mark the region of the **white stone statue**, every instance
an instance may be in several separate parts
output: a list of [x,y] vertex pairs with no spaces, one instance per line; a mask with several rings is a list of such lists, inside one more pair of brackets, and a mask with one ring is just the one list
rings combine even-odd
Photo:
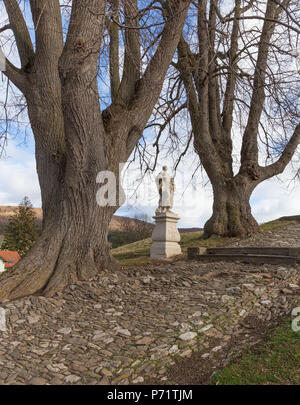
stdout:
[[174,179],[168,172],[168,167],[163,165],[163,170],[159,173],[155,180],[159,194],[159,202],[158,207],[156,211],[156,214],[167,212],[172,212],[170,211],[173,206],[173,201],[175,188]]
[[181,254],[181,248],[178,242],[180,242],[180,235],[176,225],[179,219],[178,215],[171,211],[173,204],[173,199],[175,187],[174,182],[174,178],[169,175],[167,166],[163,166],[163,170],[158,175],[155,180],[159,194],[159,204],[154,217],[155,221],[155,226],[152,235],[152,243],[150,251],[150,257],[154,259],[166,259]]

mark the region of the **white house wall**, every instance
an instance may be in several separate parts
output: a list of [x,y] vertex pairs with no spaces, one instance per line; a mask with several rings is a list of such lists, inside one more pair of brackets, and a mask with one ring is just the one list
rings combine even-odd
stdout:
[[5,265],[4,261],[0,258],[0,273],[4,271],[5,271]]

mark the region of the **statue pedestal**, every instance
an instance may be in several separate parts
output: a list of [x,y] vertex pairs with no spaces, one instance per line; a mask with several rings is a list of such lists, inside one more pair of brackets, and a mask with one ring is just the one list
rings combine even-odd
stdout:
[[180,234],[176,226],[179,219],[180,219],[178,215],[170,211],[166,211],[168,212],[160,213],[153,217],[156,223],[152,235],[152,240],[153,242],[150,251],[150,257],[152,258],[165,259],[182,253],[180,245],[178,243],[180,240]]

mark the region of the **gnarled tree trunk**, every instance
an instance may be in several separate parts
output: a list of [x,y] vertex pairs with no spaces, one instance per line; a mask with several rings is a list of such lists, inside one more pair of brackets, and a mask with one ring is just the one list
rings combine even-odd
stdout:
[[221,182],[212,181],[214,198],[213,207],[213,213],[211,217],[206,223],[204,229],[204,233],[209,236],[211,235],[234,236],[245,236],[259,231],[259,227],[251,212],[251,208],[249,200],[255,185],[250,179],[242,179],[237,176],[230,181],[224,184]]
[[[118,162],[124,160],[126,147],[123,140],[123,148],[109,147],[110,156],[104,156],[104,149],[101,144],[106,134],[102,123],[95,111],[98,106],[98,101],[94,94],[88,95],[85,91],[81,99],[74,97],[75,83],[72,89],[62,86],[56,94],[62,94],[62,104],[67,103],[63,109],[55,108],[55,103],[45,110],[43,105],[53,102],[53,93],[45,91],[44,75],[35,75],[35,85],[31,86],[27,96],[28,110],[36,140],[36,160],[43,205],[43,228],[41,236],[29,252],[13,271],[2,276],[0,280],[0,300],[11,299],[36,293],[50,296],[66,285],[81,280],[86,280],[94,276],[103,269],[118,268],[118,262],[110,255],[107,238],[110,221],[118,206],[101,207],[97,204],[96,195],[100,185],[95,182],[98,171],[111,170],[118,180]],[[67,142],[64,142],[66,133],[70,134]],[[128,130],[125,124],[121,131]],[[87,133],[90,138],[84,140]],[[117,138],[117,128],[115,132]]]
[[[42,234],[25,258],[16,265],[13,270],[0,276],[0,302],[32,294],[40,293],[50,296],[70,283],[88,279],[105,268],[115,268],[119,265],[109,252],[107,238],[109,223],[118,206],[98,206],[96,199],[98,186],[95,179],[100,171],[110,171],[115,174],[118,198],[119,180],[119,163],[125,163],[132,152],[142,133],[160,93],[165,75],[178,43],[190,0],[174,0],[166,3],[164,13],[164,28],[159,35],[160,41],[146,69],[141,69],[139,13],[137,0],[123,2],[125,17],[125,53],[122,80],[119,76],[118,33],[119,26],[113,22],[109,23],[110,42],[111,105],[100,113],[98,80],[99,58],[106,22],[107,1],[91,0],[79,0],[73,1],[67,37],[64,43],[59,0],[30,0],[32,16],[35,25],[36,47],[34,51],[24,17],[16,0],[4,0],[20,56],[23,69],[17,69],[7,61],[6,75],[26,97],[29,116],[35,139],[37,170],[41,188],[44,219]],[[114,14],[118,14],[119,1],[110,0]]]
[[[176,65],[185,88],[187,100],[186,104],[189,112],[194,138],[194,148],[212,184],[214,199],[212,216],[205,225],[205,232],[208,237],[214,234],[221,236],[244,236],[260,230],[251,213],[250,197],[255,187],[263,181],[281,173],[290,161],[299,143],[300,137],[300,124],[297,125],[292,136],[286,140],[279,157],[274,163],[264,167],[260,166],[258,140],[260,124],[264,127],[262,115],[265,106],[266,92],[277,94],[282,90],[284,95],[286,88],[278,90],[279,83],[276,79],[271,85],[268,70],[269,53],[272,46],[272,36],[279,18],[284,9],[280,3],[272,0],[267,1],[263,18],[264,20],[258,39],[248,45],[249,32],[242,29],[240,22],[253,3],[235,0],[235,6],[231,14],[228,25],[223,34],[219,29],[226,22],[222,18],[222,13],[214,1],[198,2],[197,30],[199,51],[195,52],[183,35],[178,44],[178,61]],[[235,106],[240,110],[247,111],[247,118],[239,124],[244,127],[239,172],[234,176],[232,152],[233,154],[232,136],[233,122],[236,117]],[[248,58],[249,65],[255,64],[252,74],[241,74]],[[243,92],[238,85],[242,81],[249,94],[242,100]],[[251,55],[253,46],[257,47],[257,58]],[[274,107],[273,105],[268,119],[273,119]],[[266,134],[270,137],[270,144],[275,141],[270,134]],[[226,44],[220,51],[219,44]],[[279,102],[275,95],[274,105]],[[294,111],[289,118],[294,120]],[[286,1],[284,6],[288,6],[290,2]],[[230,41],[228,41],[228,32],[230,32]],[[294,101],[291,95],[291,106]],[[277,104],[278,110],[282,107]]]

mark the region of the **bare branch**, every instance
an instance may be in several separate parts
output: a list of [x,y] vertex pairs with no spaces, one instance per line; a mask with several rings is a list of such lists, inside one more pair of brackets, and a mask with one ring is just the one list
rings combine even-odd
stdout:
[[14,34],[21,62],[23,69],[34,57],[34,52],[33,47],[28,29],[25,21],[22,14],[19,6],[16,0],[4,0],[4,4],[9,18],[10,26]]
[[100,1],[92,0],[88,2],[88,8],[86,0],[78,0],[73,3],[69,25],[69,29],[60,64],[61,66],[62,73],[65,77],[71,72],[79,69],[83,70],[85,66],[90,66],[90,78],[97,75],[97,64],[99,51],[100,51],[102,35],[104,30],[105,20],[105,13],[106,1]]
[[38,68],[42,61],[46,61],[53,69],[52,63],[57,63],[58,59],[61,55],[63,47],[62,25],[59,0],[30,0],[31,10],[35,27],[36,39],[36,55],[37,61],[36,65]]
[[[266,17],[260,16],[242,16],[244,17],[239,17],[238,20],[260,20],[278,24],[290,29],[298,34],[300,34],[300,29],[297,28],[289,24],[282,21],[278,21],[277,19],[273,18]],[[225,20],[224,19],[224,23],[229,22],[234,20],[234,18],[229,18]]]
[[0,29],[0,33],[4,32],[4,31],[12,29],[12,28],[11,24],[8,24],[6,25],[1,28]]
[[231,132],[233,119],[232,112],[233,114],[234,100],[234,95],[236,82],[237,72],[237,54],[238,50],[239,28],[239,18],[241,11],[241,0],[236,0],[235,7],[235,16],[232,29],[231,39],[231,43],[230,48],[228,52],[229,60],[229,68],[230,70],[228,75],[226,89],[224,99],[223,109],[222,113],[223,119],[222,125],[224,130],[227,137],[231,137]]
[[243,140],[241,156],[242,171],[246,171],[250,161],[257,165],[258,162],[258,155],[257,132],[260,118],[265,100],[265,85],[268,55],[270,44],[270,40],[275,29],[274,18],[276,14],[276,5],[270,0],[268,0],[265,19],[260,40],[253,84],[253,91],[247,125],[243,136]]
[[24,92],[25,90],[26,79],[23,72],[19,69],[14,66],[10,61],[6,59],[6,68],[4,72],[3,70],[3,74],[18,88],[22,91]]
[[[178,43],[191,0],[175,0],[171,2],[168,2],[168,6],[166,10],[167,18],[162,34],[161,40],[155,53],[148,65],[137,87],[136,93],[130,107],[133,125],[143,129],[146,123],[140,116],[142,112],[144,117],[149,117],[159,95],[160,94],[166,72],[170,64]],[[128,154],[130,154],[139,136],[136,130],[128,139],[127,146]]]
[[262,172],[263,179],[267,179],[277,175],[283,172],[287,165],[291,160],[300,142],[300,124],[298,124],[292,136],[286,145],[280,157],[277,161],[270,165],[263,168],[261,168]]
[[111,21],[107,16],[106,20],[106,24],[109,32],[110,39],[109,48],[109,69],[110,73],[111,93],[111,97],[113,102],[115,101],[119,88],[120,84],[119,63],[119,29],[118,24],[113,21],[118,21],[118,15],[120,6],[119,1],[115,1],[111,0],[110,3],[112,8],[111,13],[113,18]]
[[119,96],[121,102],[129,102],[135,93],[137,81],[140,79],[140,66],[141,62],[140,41],[140,33],[138,29],[130,29],[133,27],[139,25],[138,10],[137,0],[124,0],[125,20],[126,25],[125,34],[125,49],[124,64],[123,75],[118,96]]

